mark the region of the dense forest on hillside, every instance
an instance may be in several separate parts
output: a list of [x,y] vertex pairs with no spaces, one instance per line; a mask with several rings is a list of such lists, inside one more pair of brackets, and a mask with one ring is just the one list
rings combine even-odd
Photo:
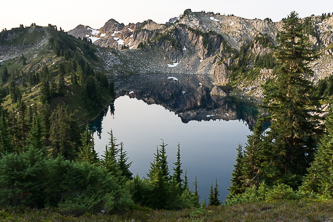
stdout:
[[[0,65],[1,84],[0,89],[1,98],[3,102],[3,106],[7,111],[15,112],[22,102],[26,105],[28,109],[43,109],[43,107],[49,105],[51,110],[54,110],[58,104],[67,104],[70,111],[76,110],[85,113],[86,118],[92,115],[98,114],[110,101],[115,96],[113,82],[109,80],[105,74],[101,71],[96,70],[96,65],[99,59],[95,55],[96,50],[92,43],[85,38],[82,40],[70,36],[61,29],[58,31],[56,26],[41,27],[33,24],[29,27],[20,27],[9,31],[5,30],[1,31],[1,36],[7,37],[7,41],[3,41],[0,46],[12,48],[38,47],[39,41],[44,41],[43,36],[48,36],[48,44],[39,48],[37,54],[22,54],[20,58],[8,60],[5,64]],[[80,117],[76,114],[76,118]]]
[[[264,100],[262,106],[266,115],[260,115],[252,135],[248,136],[247,147],[237,147],[238,153],[226,203],[220,203],[217,180],[211,187],[208,202],[200,203],[196,178],[193,192],[189,188],[187,174],[182,168],[180,149],[178,144],[177,160],[172,171],[168,167],[166,145],[163,141],[156,151],[146,177],[133,176],[129,169],[131,165],[123,143],[118,143],[111,130],[109,134],[109,141],[102,156],[97,155],[92,134],[88,127],[82,132],[75,107],[84,106],[84,111],[93,115],[115,97],[113,84],[104,74],[93,67],[98,61],[94,46],[86,39],[75,39],[50,24],[46,29],[32,25],[36,29],[51,36],[42,57],[51,56],[55,62],[48,65],[35,66],[34,60],[22,54],[20,61],[11,61],[0,68],[1,79],[0,122],[0,209],[0,218],[8,219],[12,210],[29,214],[33,208],[42,214],[49,210],[64,215],[125,215],[129,218],[134,217],[144,221],[153,218],[153,210],[161,210],[160,214],[167,218],[162,210],[173,210],[168,212],[187,212],[177,218],[208,218],[211,213],[219,215],[223,209],[231,209],[238,204],[251,203],[259,204],[261,211],[285,206],[287,200],[303,206],[300,200],[311,202],[325,201],[319,208],[325,210],[331,208],[333,176],[332,155],[333,114],[330,110],[325,119],[322,114],[321,106],[330,102],[332,91],[332,77],[320,81],[316,87],[309,79],[314,73],[307,65],[321,53],[309,44],[307,22],[301,23],[297,13],[293,12],[283,22],[284,31],[279,34],[278,43],[275,47],[267,36],[258,36],[255,41],[272,47],[274,51],[261,58],[256,57],[254,67],[274,68],[274,76],[264,84]],[[248,45],[241,48],[239,53],[230,48],[230,53],[236,54],[239,62],[230,68],[234,73],[229,77],[235,80],[238,75],[245,72]],[[21,27],[14,31],[16,37],[9,42],[4,40],[11,36],[10,31],[5,30],[1,32],[0,45],[16,44],[28,29]],[[264,131],[263,124],[270,122],[270,127]],[[269,206],[264,205],[273,201],[279,205]],[[244,207],[250,212],[256,211],[248,206]],[[190,213],[183,209],[192,209]],[[214,219],[223,219],[226,215]],[[34,38],[39,35],[36,31]]]

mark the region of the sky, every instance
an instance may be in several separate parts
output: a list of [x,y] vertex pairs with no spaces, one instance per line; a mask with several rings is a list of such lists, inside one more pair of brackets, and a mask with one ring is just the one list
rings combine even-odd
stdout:
[[33,23],[43,26],[51,24],[61,27],[66,31],[73,29],[79,24],[88,25],[93,28],[98,29],[102,27],[108,20],[112,18],[123,24],[141,22],[150,18],[158,23],[166,23],[170,18],[178,16],[188,9],[195,11],[203,11],[224,14],[233,14],[240,17],[251,19],[257,18],[261,19],[270,18],[274,21],[279,21],[284,18],[293,11],[296,11],[300,17],[305,17],[313,14],[320,15],[323,13],[333,12],[333,0],[318,0],[314,1],[306,0],[199,0],[169,0],[165,1],[149,0],[128,0],[124,1],[116,0],[96,0],[92,1],[80,0],[59,0],[55,1],[41,0],[0,0],[0,30],[5,28],[9,29],[17,27],[21,24],[29,26]]

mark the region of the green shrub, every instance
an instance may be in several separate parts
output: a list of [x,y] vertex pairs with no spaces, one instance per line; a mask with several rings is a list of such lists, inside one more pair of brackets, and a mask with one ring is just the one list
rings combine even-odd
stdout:
[[23,206],[34,208],[42,208],[46,206],[55,207],[59,206],[59,210],[63,213],[79,215],[88,212],[97,213],[103,211],[105,213],[122,211],[132,207],[133,203],[129,193],[120,186],[117,182],[118,180],[103,167],[99,167],[88,163],[78,163],[65,160],[61,157],[54,159],[48,159],[43,156],[42,152],[34,148],[29,148],[28,151],[22,154],[11,154],[3,155],[0,160],[0,207],[3,208]]
[[258,188],[255,186],[246,189],[244,193],[235,195],[231,197],[228,197],[227,202],[228,205],[240,204],[245,203],[251,203],[264,201],[283,200],[295,200],[299,199],[304,196],[304,193],[298,192],[293,190],[290,186],[285,184],[281,184],[275,185],[271,187],[267,185],[264,182],[260,184]]

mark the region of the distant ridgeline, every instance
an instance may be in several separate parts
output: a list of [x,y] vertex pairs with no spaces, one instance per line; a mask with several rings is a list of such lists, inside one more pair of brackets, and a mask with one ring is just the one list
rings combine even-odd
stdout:
[[[215,14],[211,12],[193,12],[189,8],[179,17],[171,19],[165,24],[158,24],[151,20],[147,20],[141,23],[132,23],[125,25],[112,19],[106,22],[104,26],[99,29],[93,29],[88,26],[80,25],[67,33],[76,37],[92,39],[94,45],[121,50],[122,52],[110,50],[109,54],[102,53],[102,58],[105,62],[104,68],[118,74],[145,73],[169,73],[208,74],[216,84],[232,86],[239,89],[249,96],[262,97],[262,84],[273,75],[277,60],[274,54],[275,48],[278,44],[277,40],[282,29],[283,20],[279,22],[273,22],[268,18],[263,20],[257,19],[246,19],[230,15]],[[322,56],[309,65],[316,72],[313,80],[317,81],[331,75],[333,71],[332,63],[333,47],[333,18],[330,13],[324,13],[320,16],[312,16],[301,19],[304,34],[309,36],[310,44]]]

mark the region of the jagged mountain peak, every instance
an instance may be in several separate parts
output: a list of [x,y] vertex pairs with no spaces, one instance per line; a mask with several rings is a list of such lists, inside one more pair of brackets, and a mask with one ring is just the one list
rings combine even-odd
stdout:
[[96,29],[89,27],[91,26],[86,26],[81,24],[74,29],[68,32],[71,35],[77,37],[83,38],[87,38],[94,42],[97,40],[99,35],[100,35],[100,31]]
[[[248,19],[231,15],[223,15],[219,13],[207,12],[193,12],[188,8],[181,16],[172,18],[165,24],[159,24],[151,20],[138,23],[125,25],[119,23],[114,20],[110,20],[100,29],[98,34],[94,37],[99,38],[93,43],[102,47],[108,47],[118,49],[130,49],[121,53],[130,63],[135,60],[135,66],[127,66],[127,71],[135,73],[149,72],[166,73],[185,73],[210,74],[217,84],[227,84],[230,80],[229,75],[234,75],[234,79],[239,77],[231,69],[239,64],[239,54],[246,54],[247,60],[242,72],[250,70],[254,67],[258,76],[253,82],[241,84],[237,87],[246,89],[259,88],[261,82],[268,78],[272,73],[272,68],[259,67],[257,60],[261,57],[263,61],[271,60],[272,50],[270,46],[276,45],[278,33],[282,30],[283,22],[274,22],[270,19]],[[323,50],[328,57],[333,55],[333,17],[312,16],[301,19],[312,44],[319,50]],[[324,72],[315,70],[319,79],[323,76],[331,75],[331,67]],[[111,70],[114,63],[119,67],[118,63],[111,61],[112,55],[105,65],[105,70]],[[141,52],[146,52],[149,61],[144,62]],[[149,53],[156,55],[158,61],[154,61]],[[325,64],[333,60],[325,56]],[[316,66],[321,70],[321,60]],[[144,50],[134,50],[140,47]]]
[[[151,41],[156,32],[163,32],[170,29],[170,26],[175,26],[184,25],[190,28],[204,33],[213,32],[222,35],[225,40],[235,49],[239,50],[241,46],[253,40],[258,35],[268,34],[271,38],[275,40],[277,34],[282,27],[280,23],[274,23],[269,20],[247,19],[231,15],[222,15],[218,13],[208,12],[193,12],[189,9],[186,9],[183,14],[178,17],[171,18],[166,24],[159,24],[150,19],[147,20],[141,23],[139,22],[135,24],[132,23],[125,25],[113,19],[108,20],[103,27],[100,28],[98,33],[94,35],[88,30],[86,31],[81,25],[68,32],[73,36],[94,38],[94,43],[104,47],[110,47],[119,49],[126,48],[137,48],[140,42],[144,43]],[[132,29],[134,33],[139,31],[143,32],[137,37],[131,33]]]

